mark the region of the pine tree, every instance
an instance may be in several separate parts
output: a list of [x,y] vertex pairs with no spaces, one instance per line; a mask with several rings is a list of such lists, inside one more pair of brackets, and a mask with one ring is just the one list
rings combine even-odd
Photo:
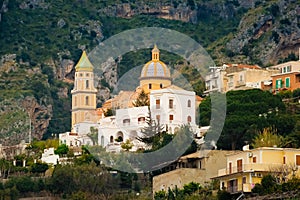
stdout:
[[137,137],[137,139],[143,142],[148,145],[151,145],[153,148],[153,144],[157,142],[161,137],[163,128],[164,127],[159,124],[159,120],[157,123],[156,121],[152,119],[150,108],[149,106],[148,109],[148,115],[146,118],[146,120],[147,126],[145,126],[142,130],[141,129],[142,137]]
[[146,94],[144,90],[142,90],[135,102],[133,104],[134,107],[149,106],[150,104],[150,103],[149,99],[148,94]]

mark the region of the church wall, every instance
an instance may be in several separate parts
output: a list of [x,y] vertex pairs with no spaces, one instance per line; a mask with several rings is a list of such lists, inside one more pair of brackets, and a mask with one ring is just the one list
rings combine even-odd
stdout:
[[[162,83],[162,87],[166,87],[171,85],[171,81],[168,79],[145,79],[140,81],[140,85],[145,92],[148,93],[152,90],[155,90],[162,89],[161,86]],[[149,84],[151,84],[151,89],[149,89]]]
[[[160,123],[168,127],[170,132],[173,133],[176,128],[183,124],[188,124],[188,116],[190,116],[190,124],[195,126],[195,93],[183,90],[161,89],[163,90],[155,90],[150,93],[150,107],[152,115],[155,120],[159,115]],[[159,109],[156,104],[158,99],[160,100],[160,104]],[[170,100],[173,101],[173,106],[170,106]],[[188,108],[188,100],[190,103]]]

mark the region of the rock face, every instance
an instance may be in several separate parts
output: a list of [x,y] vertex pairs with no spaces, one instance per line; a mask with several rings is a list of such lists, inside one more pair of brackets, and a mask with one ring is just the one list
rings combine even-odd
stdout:
[[34,97],[25,97],[24,99],[14,100],[9,100],[1,101],[1,105],[0,114],[2,121],[0,128],[0,144],[5,145],[12,145],[19,144],[23,140],[27,142],[29,141],[30,127],[31,124],[31,138],[41,139],[46,131],[50,121],[51,117],[52,109],[52,105],[44,106],[39,104]]
[[185,22],[197,23],[198,21],[202,20],[203,13],[207,12],[211,14],[216,14],[226,18],[234,17],[237,7],[250,7],[254,3],[249,4],[248,0],[241,4],[225,3],[212,4],[212,3],[195,4],[193,1],[187,1],[190,3],[177,3],[175,0],[173,3],[169,2],[161,3],[162,2],[151,3],[143,1],[138,1],[134,3],[126,3],[113,5],[99,10],[97,12],[101,15],[117,16],[118,17],[129,18],[139,14],[155,16],[160,18],[172,20],[179,20]]
[[[300,14],[300,5],[297,5],[294,0],[289,2],[282,0],[267,7],[260,7],[254,8],[250,14],[244,16],[240,23],[238,31],[232,39],[226,44],[226,48],[238,55],[243,54],[250,57],[248,60],[255,60],[259,64],[265,65],[270,64],[276,64],[280,58],[285,58],[292,54],[298,56],[300,44],[300,30],[298,21]],[[292,8],[291,6],[297,6]]]
[[31,119],[32,133],[32,138],[34,138],[41,139],[46,131],[50,121],[52,113],[52,105],[50,104],[46,105],[48,106],[41,105],[38,103],[34,97],[26,97],[21,103],[22,107],[26,110]]

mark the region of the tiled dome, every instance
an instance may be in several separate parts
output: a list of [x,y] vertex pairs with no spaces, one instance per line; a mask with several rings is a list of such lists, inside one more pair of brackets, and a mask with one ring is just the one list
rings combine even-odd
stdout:
[[152,51],[152,60],[146,63],[143,68],[141,74],[141,79],[146,78],[166,78],[170,79],[171,78],[170,71],[166,65],[166,64],[159,60],[159,50],[155,45]]

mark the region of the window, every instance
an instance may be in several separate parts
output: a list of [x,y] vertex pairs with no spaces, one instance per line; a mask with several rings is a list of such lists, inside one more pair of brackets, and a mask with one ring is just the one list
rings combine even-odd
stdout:
[[240,172],[242,171],[242,159],[238,159],[240,160],[237,160],[237,171]]
[[276,82],[276,89],[278,89],[282,87],[282,80],[281,79],[277,79]]
[[163,88],[163,84],[161,82],[160,87],[161,88]]
[[192,119],[191,120],[191,116],[188,116],[187,118],[187,122],[190,123],[191,123]]
[[116,141],[119,142],[123,142],[123,136],[124,138],[123,132],[119,131],[117,134],[117,138]]
[[156,119],[159,123],[160,121],[160,115],[156,115]]
[[299,167],[300,163],[300,155],[296,155],[296,165],[298,165]]
[[256,157],[253,157],[253,163],[256,163]]
[[104,136],[101,136],[101,146],[104,146]]
[[149,84],[149,89],[152,89],[152,84]]
[[74,105],[77,106],[77,97],[75,97],[74,100]]
[[139,117],[138,120],[138,124],[146,122],[145,121],[145,117]]
[[86,80],[86,89],[89,88],[89,80]]
[[89,73],[86,73],[86,77],[89,77]]
[[286,157],[284,155],[283,160],[283,164],[286,164]]
[[160,99],[156,99],[156,109],[160,109]]
[[173,121],[174,117],[173,115],[169,115],[169,120],[172,121]]
[[191,105],[191,100],[188,100],[187,104],[187,108],[188,106],[190,109]]
[[81,73],[78,75],[81,77],[84,75]]
[[291,72],[291,66],[287,66],[287,72]]
[[173,109],[173,99],[169,99],[169,109]]
[[130,125],[130,119],[124,119],[123,121],[123,125]]
[[233,173],[232,172],[232,163],[230,161],[229,166],[229,174]]
[[285,87],[288,88],[290,87],[290,78],[289,77],[285,79]]
[[246,177],[243,177],[242,179],[242,183],[245,184],[246,182]]
[[110,136],[110,143],[113,143],[114,141],[114,140],[113,136]]
[[85,98],[85,105],[89,105],[89,97],[87,95]]

